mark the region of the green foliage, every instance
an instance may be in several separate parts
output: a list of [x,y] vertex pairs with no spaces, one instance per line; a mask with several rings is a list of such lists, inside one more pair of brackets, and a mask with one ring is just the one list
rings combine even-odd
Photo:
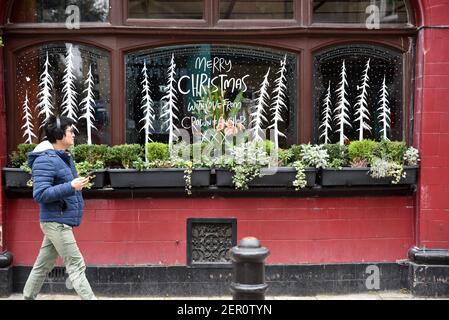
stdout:
[[329,156],[328,165],[328,167],[333,168],[340,168],[348,165],[348,148],[346,145],[334,144],[326,144],[323,146],[327,152]]
[[290,166],[293,158],[293,154],[291,150],[289,149],[279,149],[278,154],[279,166]]
[[381,142],[377,143],[377,145],[373,152],[374,157],[394,162],[398,164],[403,164],[404,160],[404,156],[406,151],[406,146],[404,142],[382,140]]
[[289,150],[290,150],[292,156],[291,157],[291,162],[301,161],[302,160],[301,153],[302,149],[301,145],[292,145]]
[[233,175],[233,181],[235,188],[241,190],[245,190],[249,189],[248,183],[254,179],[255,178],[260,176],[260,166],[256,165],[244,164],[236,166],[235,165],[232,169]]
[[102,162],[106,162],[110,148],[109,146],[105,145],[97,145],[79,144],[81,145],[76,145],[73,149],[72,153],[73,157],[75,163],[87,162],[91,163]]
[[367,139],[366,140],[358,141],[352,141],[349,146],[348,149],[348,153],[349,159],[351,163],[359,161],[366,161],[367,163],[371,163],[373,159],[373,153],[377,145],[376,141],[371,140]]
[[164,143],[152,142],[153,143],[149,143],[146,145],[148,156],[148,161],[151,162],[158,160],[162,161],[169,160],[170,156],[169,149],[169,145]]
[[[92,162],[86,161],[78,162],[75,164],[77,172],[80,177],[85,177],[91,173],[95,170],[104,169],[105,165],[103,161],[97,160],[96,162]],[[86,189],[90,189],[92,187],[93,183],[89,182],[86,187]],[[95,175],[91,175],[93,179],[94,177],[95,179]]]
[[25,164],[27,164],[27,154],[35,149],[36,145],[37,144],[21,144],[17,146],[17,151],[12,152],[10,155],[10,166],[14,168],[19,168]]
[[143,149],[141,145],[135,144],[128,144],[124,145],[117,145],[111,148],[107,158],[107,163],[108,167],[115,168],[113,167],[131,168],[134,162],[142,159]]
[[325,148],[321,145],[316,145],[306,144],[301,146],[301,150],[300,154],[301,158],[301,162],[307,167],[321,168],[325,168],[328,166],[328,162],[329,156]]

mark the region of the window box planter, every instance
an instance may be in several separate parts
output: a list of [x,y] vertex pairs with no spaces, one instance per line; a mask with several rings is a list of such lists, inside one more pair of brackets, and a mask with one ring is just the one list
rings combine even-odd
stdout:
[[[164,187],[185,187],[184,173],[185,169],[169,168],[152,169],[141,171],[133,169],[108,169],[111,185],[114,188],[127,188]],[[210,185],[210,169],[193,169],[192,176],[192,187],[206,187]]]
[[91,181],[93,185],[92,186],[93,189],[99,189],[103,188],[106,184],[107,169],[102,169],[100,170],[95,170],[93,171],[93,175],[96,177],[91,180]]
[[[383,178],[379,179],[370,177],[369,168],[344,168],[340,169],[323,169],[321,172],[321,186],[346,186],[369,185],[392,185],[393,178]],[[398,184],[403,185],[410,185],[415,184],[417,180],[418,166],[404,166],[404,172],[406,173],[406,177],[401,179]]]
[[31,175],[28,173],[19,168],[3,168],[4,175],[5,185],[8,188],[27,188],[27,182],[31,179]]
[[[262,177],[258,177],[256,178],[248,184],[251,187],[293,187],[293,182],[296,178],[296,169],[292,167],[279,167],[273,175],[270,171],[274,169],[263,168],[261,169]],[[234,185],[232,179],[233,173],[226,169],[216,169],[216,185],[219,187],[233,187]],[[311,187],[315,186],[317,170],[314,168],[306,168],[305,173],[306,173],[307,187]]]

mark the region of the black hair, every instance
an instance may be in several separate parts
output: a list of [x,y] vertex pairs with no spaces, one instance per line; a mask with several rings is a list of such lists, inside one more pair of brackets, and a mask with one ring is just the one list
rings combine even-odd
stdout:
[[57,140],[62,140],[64,137],[66,129],[76,123],[72,119],[62,116],[52,116],[48,119],[47,123],[44,128],[45,132],[47,138],[50,143],[56,143]]

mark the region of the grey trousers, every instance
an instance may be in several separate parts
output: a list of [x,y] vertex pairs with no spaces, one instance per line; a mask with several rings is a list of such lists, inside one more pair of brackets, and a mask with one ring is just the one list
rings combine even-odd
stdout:
[[72,227],[63,224],[52,222],[47,223],[41,223],[41,229],[44,234],[44,239],[39,254],[31,272],[25,285],[23,293],[25,299],[35,300],[40,291],[47,275],[54,267],[57,257],[60,256],[63,260],[71,282],[78,295],[84,300],[95,300],[96,298],[85,275],[86,266],[73,234]]

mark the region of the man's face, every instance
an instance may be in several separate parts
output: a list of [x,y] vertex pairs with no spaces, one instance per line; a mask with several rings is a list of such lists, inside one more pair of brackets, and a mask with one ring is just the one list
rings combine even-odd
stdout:
[[74,145],[75,136],[74,129],[72,126],[69,126],[65,131],[65,133],[62,141],[66,146],[68,148],[73,145]]

